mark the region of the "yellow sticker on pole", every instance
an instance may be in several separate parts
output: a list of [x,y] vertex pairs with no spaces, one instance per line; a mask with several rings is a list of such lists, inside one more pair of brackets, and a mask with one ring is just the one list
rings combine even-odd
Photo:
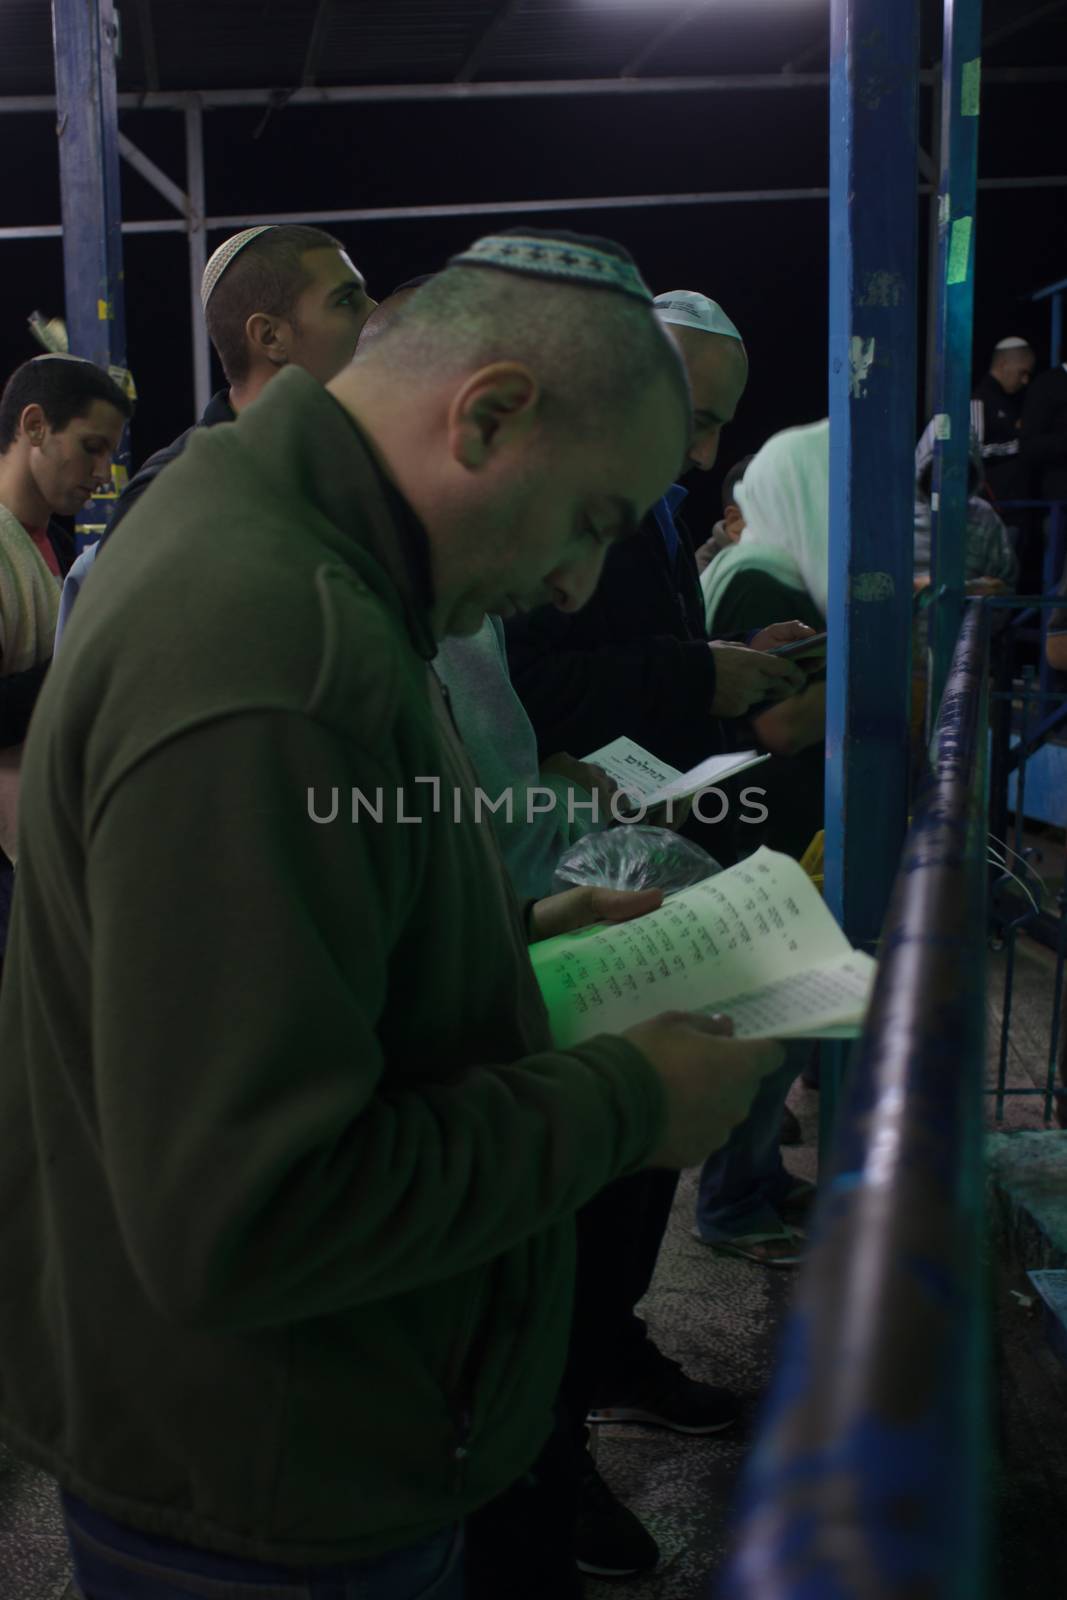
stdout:
[[98,320],[105,321],[109,320],[110,314],[110,306],[108,301],[103,299],[98,299]]
[[956,219],[952,225],[947,271],[947,284],[952,285],[966,282],[968,277],[973,219],[969,216]]
[[961,83],[961,115],[975,117],[979,116],[981,69],[981,57],[963,63]]

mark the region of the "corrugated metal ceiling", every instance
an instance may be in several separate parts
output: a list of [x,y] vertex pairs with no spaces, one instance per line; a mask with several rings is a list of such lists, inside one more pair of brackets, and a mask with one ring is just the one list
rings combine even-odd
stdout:
[[[300,86],[309,70],[312,81],[325,85],[451,81],[461,74],[484,79],[614,77],[628,69],[659,76],[777,71],[791,61],[817,71],[825,62],[828,0],[707,0],[473,0],[128,0],[122,0],[119,88],[126,91]],[[0,9],[0,94],[48,93],[53,87],[50,6],[43,0],[4,0]],[[1038,12],[1041,18],[987,51],[987,63],[1007,65],[1062,64],[1067,53],[1067,8],[1015,0],[985,0],[986,37]],[[936,57],[941,7],[932,0],[924,4],[924,59]]]

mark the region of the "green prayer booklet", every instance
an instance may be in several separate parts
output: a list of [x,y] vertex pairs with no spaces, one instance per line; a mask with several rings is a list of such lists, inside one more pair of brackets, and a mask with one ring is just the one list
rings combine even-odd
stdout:
[[600,1032],[620,1032],[669,1009],[728,1014],[738,1038],[851,1038],[860,1033],[876,968],[872,957],[852,948],[806,873],[791,857],[762,848],[741,863],[667,899],[659,910],[620,925],[599,925],[532,945],[529,954],[548,1009],[556,1045],[564,1049]]

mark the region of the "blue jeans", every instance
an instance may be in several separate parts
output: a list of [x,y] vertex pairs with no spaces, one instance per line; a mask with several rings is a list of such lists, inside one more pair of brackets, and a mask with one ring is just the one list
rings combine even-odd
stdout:
[[463,1600],[462,1528],[454,1526],[406,1548],[365,1561],[322,1567],[288,1567],[211,1553],[119,1525],[63,1491],[60,1496],[77,1589],[85,1600]]
[[812,1047],[808,1041],[787,1042],[784,1066],[763,1081],[747,1118],[735,1129],[724,1147],[705,1161],[701,1173],[696,1214],[697,1229],[706,1243],[723,1243],[752,1234],[781,1234],[784,1228],[777,1208],[790,1192],[801,1186],[783,1166],[779,1143],[781,1115],[790,1086],[803,1069]]

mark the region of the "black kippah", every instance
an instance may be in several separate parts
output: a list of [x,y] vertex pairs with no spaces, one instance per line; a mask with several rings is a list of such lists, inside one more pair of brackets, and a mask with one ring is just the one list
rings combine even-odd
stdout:
[[600,236],[518,227],[484,237],[449,260],[449,266],[481,267],[581,287],[593,287],[621,293],[650,305],[653,297],[630,253],[618,243]]

